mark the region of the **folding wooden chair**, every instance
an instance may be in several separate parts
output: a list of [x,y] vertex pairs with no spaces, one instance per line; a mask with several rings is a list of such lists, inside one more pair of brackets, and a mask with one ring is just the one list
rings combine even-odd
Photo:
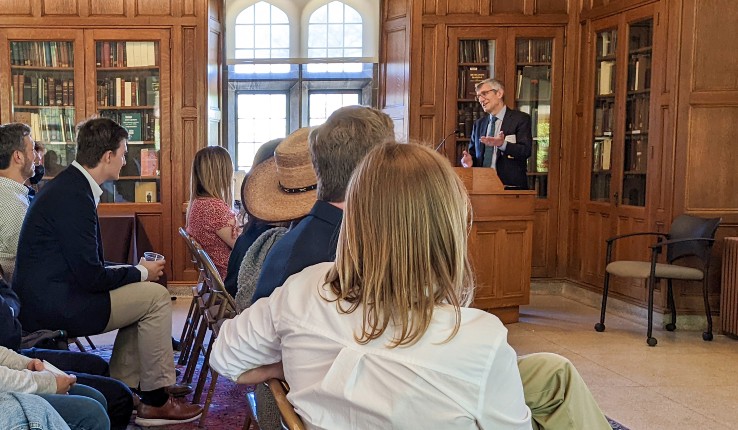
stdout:
[[201,247],[197,241],[188,234],[184,228],[180,227],[179,232],[185,242],[190,253],[190,258],[194,266],[198,270],[199,276],[198,281],[196,285],[192,287],[192,299],[185,323],[180,337],[181,345],[181,352],[178,360],[178,364],[183,365],[188,364],[188,358],[193,347],[193,343],[199,322],[202,318],[202,308],[197,304],[207,301],[208,288],[204,281],[204,267],[200,261],[199,250]]
[[282,420],[282,428],[288,430],[304,430],[305,426],[300,417],[295,411],[293,406],[289,401],[286,396],[289,391],[289,387],[287,383],[276,378],[272,378],[265,383],[274,397]]

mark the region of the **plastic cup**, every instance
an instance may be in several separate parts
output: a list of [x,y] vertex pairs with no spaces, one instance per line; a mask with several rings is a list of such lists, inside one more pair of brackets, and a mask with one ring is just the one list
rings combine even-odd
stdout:
[[164,260],[164,256],[155,252],[144,252],[143,256],[146,261],[155,261]]

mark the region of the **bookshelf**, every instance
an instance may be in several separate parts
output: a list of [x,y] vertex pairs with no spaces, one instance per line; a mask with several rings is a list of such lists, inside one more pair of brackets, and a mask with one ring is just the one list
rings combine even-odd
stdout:
[[516,38],[515,45],[516,53],[515,74],[515,103],[516,109],[527,113],[531,116],[533,141],[532,154],[528,161],[528,185],[530,190],[535,190],[537,198],[548,198],[549,151],[551,134],[551,116],[553,53],[553,38]]
[[96,103],[96,108],[101,116],[111,118],[127,129],[129,133],[127,158],[119,179],[103,188],[105,192],[101,198],[101,202],[114,203],[130,202],[147,204],[161,202],[160,187],[160,155],[161,143],[160,120],[160,89],[159,42],[155,40],[140,41],[124,40],[95,41]]
[[475,99],[475,84],[495,75],[495,60],[497,44],[495,39],[473,39],[471,40],[459,40],[458,51],[458,68],[457,75],[458,79],[456,101],[457,110],[456,123],[457,136],[455,157],[457,165],[462,156],[462,152],[469,144],[474,122],[485,114],[480,105]]

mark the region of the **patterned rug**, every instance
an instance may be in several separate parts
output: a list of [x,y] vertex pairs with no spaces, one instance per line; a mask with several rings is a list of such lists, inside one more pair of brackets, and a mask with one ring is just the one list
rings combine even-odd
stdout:
[[[213,398],[203,427],[198,427],[198,421],[190,423],[161,427],[156,429],[180,430],[221,429],[241,429],[247,413],[248,404],[246,398],[247,391],[246,386],[236,384],[225,378],[220,377],[217,382]],[[94,350],[87,350],[100,356],[109,361],[112,351],[112,345],[103,345]],[[629,430],[628,428],[608,417],[609,422],[613,430]],[[199,377],[199,370],[202,364],[203,357],[201,355],[193,380],[193,389],[196,388],[196,384]],[[140,430],[145,428],[135,425],[133,416],[127,430]],[[206,382],[201,401],[203,405],[209,383],[209,378]],[[192,401],[192,393],[186,397],[187,401]],[[177,366],[183,374],[185,370],[182,366]],[[252,425],[251,429],[258,429],[257,425]],[[175,353],[175,363],[179,354]]]

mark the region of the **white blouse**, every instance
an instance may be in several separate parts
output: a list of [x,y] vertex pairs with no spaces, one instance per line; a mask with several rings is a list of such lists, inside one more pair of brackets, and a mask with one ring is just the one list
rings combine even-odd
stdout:
[[223,325],[211,353],[210,365],[219,373],[235,381],[244,371],[282,360],[286,379],[290,386],[288,398],[308,428],[317,429],[478,429],[531,429],[531,413],[525,403],[515,352],[506,341],[507,331],[497,317],[477,309],[462,308],[460,331],[450,341],[445,342],[454,325],[454,311],[449,305],[436,307],[428,331],[412,346],[388,348],[393,332],[389,328],[382,337],[361,346],[353,337],[361,329],[362,309],[346,314],[338,313],[335,302],[326,301],[321,297],[336,298],[324,284],[326,273],[334,263],[320,263],[292,276],[269,297],[261,299],[234,319]]

